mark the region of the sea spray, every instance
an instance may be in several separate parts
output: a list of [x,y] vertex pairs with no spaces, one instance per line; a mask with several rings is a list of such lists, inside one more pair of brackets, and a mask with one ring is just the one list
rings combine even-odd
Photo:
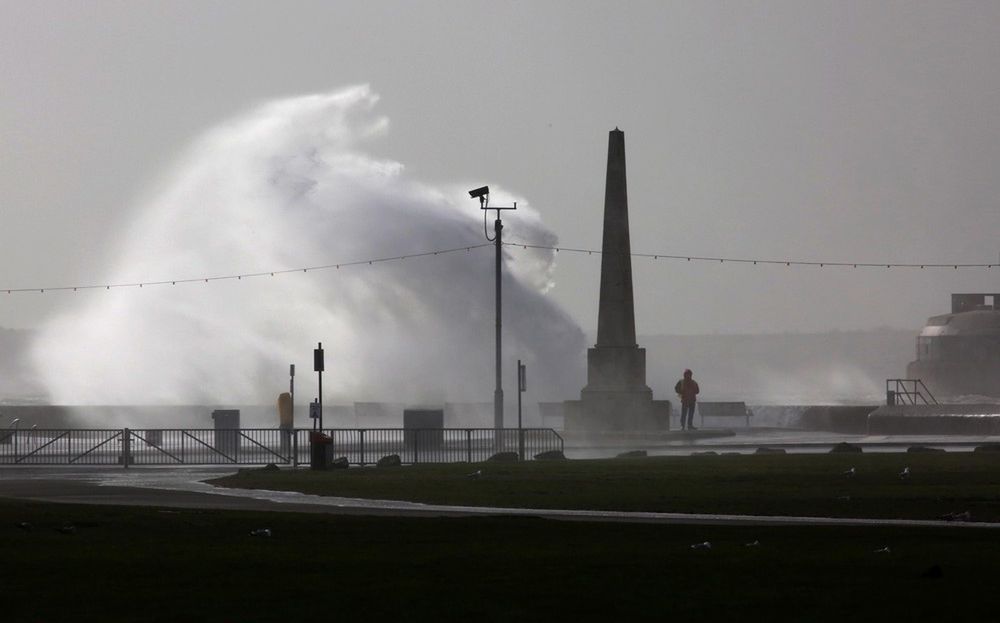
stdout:
[[[46,324],[33,346],[33,360],[54,404],[270,404],[287,386],[288,363],[298,363],[300,395],[312,399],[315,389],[309,365],[312,348],[321,340],[327,352],[326,400],[490,401],[493,383],[493,251],[488,247],[424,258],[245,279],[80,292],[78,307]],[[115,239],[121,248],[105,277],[109,283],[152,281],[257,272],[385,257],[484,244],[482,214],[461,185],[435,187],[411,178],[401,163],[369,157],[362,149],[366,141],[387,131],[388,121],[374,112],[377,96],[365,85],[339,91],[273,101],[208,131],[184,153],[173,170],[136,207],[133,220]],[[504,256],[504,321],[505,371],[519,358],[527,362],[534,399],[568,399],[582,385],[584,334],[544,293],[552,284],[552,252],[531,249]],[[519,207],[505,219],[505,235],[530,243],[553,244],[556,239],[524,199],[508,195]]]

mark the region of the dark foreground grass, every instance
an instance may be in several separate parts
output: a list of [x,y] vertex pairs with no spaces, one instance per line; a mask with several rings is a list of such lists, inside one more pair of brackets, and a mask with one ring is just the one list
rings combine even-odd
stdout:
[[[948,513],[970,511],[973,521],[1000,521],[1000,453],[894,454],[852,454],[705,456],[602,460],[530,462],[518,464],[477,464],[423,465],[398,468],[356,468],[326,472],[242,470],[239,474],[213,481],[222,486],[296,491],[324,495],[416,501],[430,503],[509,507],[847,517],[936,519]],[[911,476],[904,481],[899,475],[904,467],[910,467]],[[470,479],[467,474],[482,469],[482,476]],[[843,474],[852,467],[856,470],[853,478]]]
[[[0,621],[528,621],[733,620],[828,621],[996,621],[999,602],[993,587],[999,578],[1000,541],[995,530],[976,528],[902,529],[879,528],[682,526],[569,522],[523,518],[477,518],[423,519],[75,506],[0,500]],[[271,538],[249,536],[252,529],[270,527]],[[692,543],[711,541],[711,550],[689,548]],[[73,535],[56,530],[69,522],[77,527]],[[936,564],[941,577],[922,577]],[[33,524],[30,532],[16,526],[21,521]]]

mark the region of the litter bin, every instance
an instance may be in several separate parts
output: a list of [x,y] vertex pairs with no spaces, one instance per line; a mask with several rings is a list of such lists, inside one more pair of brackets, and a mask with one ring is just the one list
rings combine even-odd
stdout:
[[214,422],[214,449],[222,455],[235,461],[239,450],[240,442],[240,410],[214,410],[211,415]]
[[443,445],[444,431],[443,432],[444,414],[444,409],[404,409],[403,416],[404,442],[408,451],[414,452],[414,461],[415,463],[419,452],[434,451],[439,451]]
[[323,433],[315,431],[310,431],[310,465],[312,470],[325,470],[329,468],[332,463],[333,455],[333,442],[332,437]]

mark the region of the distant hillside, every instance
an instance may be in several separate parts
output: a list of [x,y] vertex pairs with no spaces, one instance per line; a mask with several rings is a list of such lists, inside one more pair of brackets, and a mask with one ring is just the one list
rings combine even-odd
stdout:
[[638,341],[647,351],[647,380],[657,397],[672,398],[674,384],[685,368],[691,368],[700,384],[704,399],[739,400],[759,404],[840,404],[878,402],[884,401],[885,379],[905,376],[906,363],[914,359],[917,330],[878,329],[869,331],[852,331],[806,334],[661,336],[641,336]]
[[[664,335],[639,336],[639,344],[647,350],[647,380],[657,398],[674,398],[672,387],[685,368],[691,368],[702,387],[704,400],[743,400],[752,404],[841,404],[878,403],[884,400],[885,378],[904,377],[906,364],[914,358],[917,330],[878,329],[867,331],[849,331],[812,334],[716,335],[679,336]],[[27,355],[33,335],[31,330],[0,329],[0,402],[34,403],[44,390],[33,377]]]

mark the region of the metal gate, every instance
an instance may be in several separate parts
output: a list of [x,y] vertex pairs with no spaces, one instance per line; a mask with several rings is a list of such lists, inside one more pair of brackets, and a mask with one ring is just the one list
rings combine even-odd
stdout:
[[[309,463],[309,429],[126,429],[58,429],[0,430],[0,465],[119,465],[124,466],[197,465],[248,465]],[[404,463],[482,462],[497,452],[517,452],[522,449],[526,460],[541,452],[563,449],[563,439],[553,429],[419,429],[383,428],[379,429],[323,429],[323,433],[332,437],[334,457],[346,457],[349,463],[359,465],[373,464],[386,455],[397,454]]]

